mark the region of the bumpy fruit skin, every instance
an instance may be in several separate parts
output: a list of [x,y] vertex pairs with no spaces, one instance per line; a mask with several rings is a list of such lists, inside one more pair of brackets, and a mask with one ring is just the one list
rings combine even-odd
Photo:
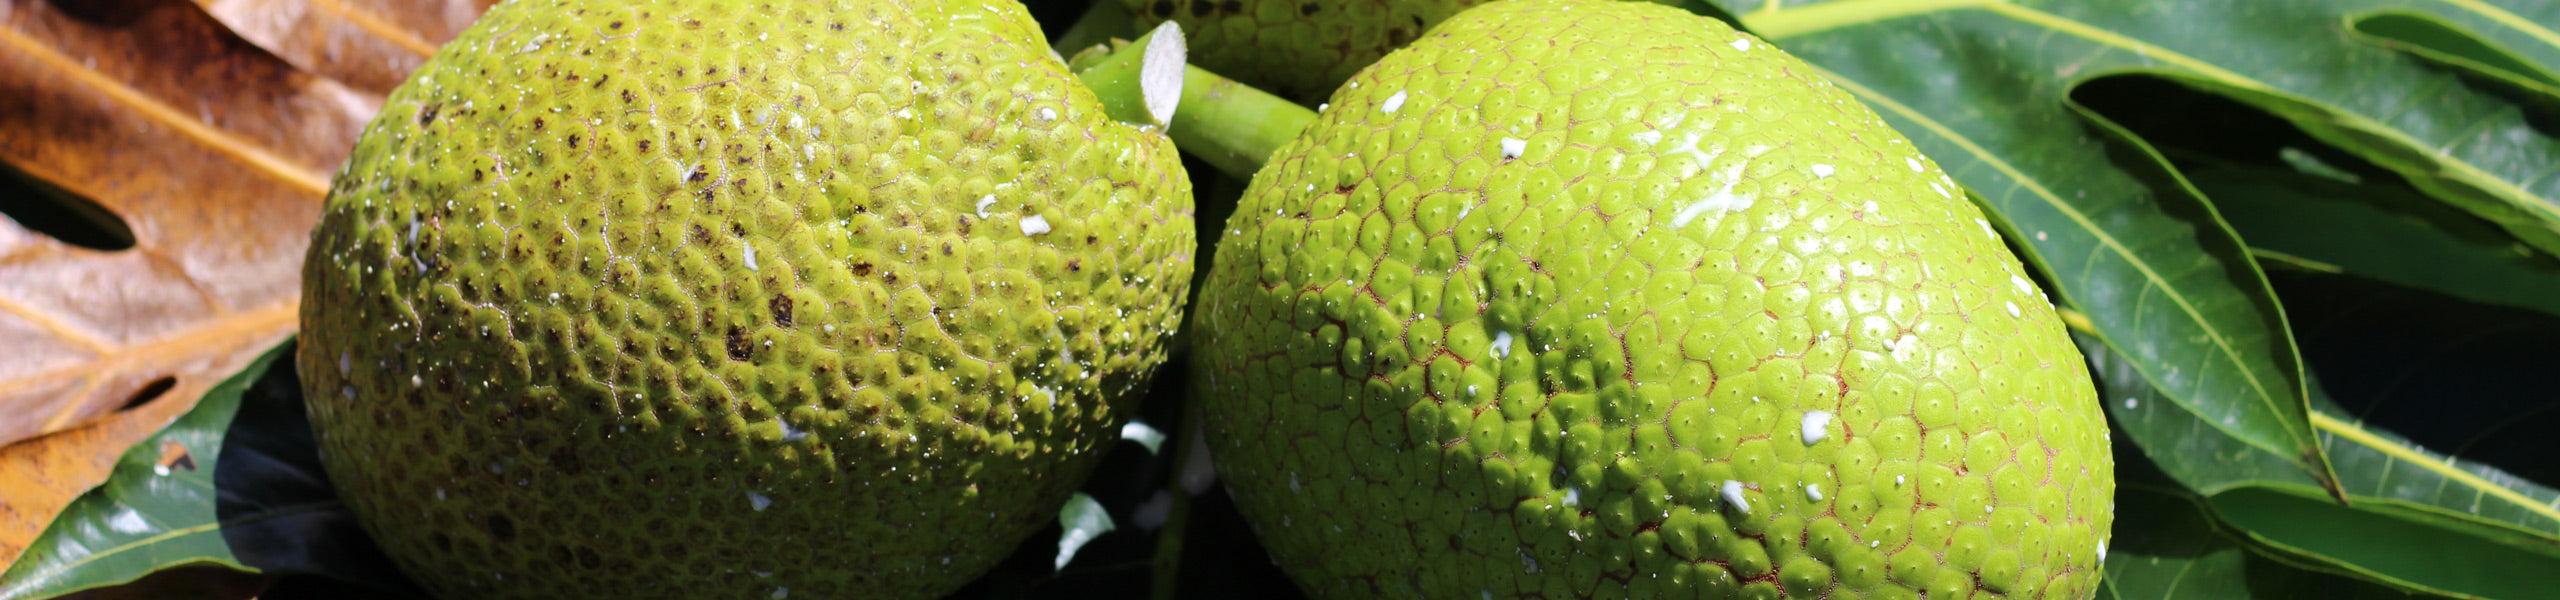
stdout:
[[335,181],[306,260],[299,363],[323,460],[344,498],[399,566],[438,596],[453,598],[926,598],[946,593],[983,571],[1043,524],[1096,460],[1166,352],[1195,249],[1188,183],[1166,138],[1102,118],[1100,104],[1048,53],[1037,25],[1012,1],[516,0],[496,7],[393,93]]
[[1219,471],[1274,558],[1309,592],[1332,597],[2075,598],[2093,594],[2112,513],[2112,464],[2092,383],[2053,308],[1956,185],[1869,110],[1792,56],[1710,20],[1652,5],[1514,0],[1472,9],[1355,77],[1303,136],[1278,151],[1241,200],[1200,297],[1196,382]]

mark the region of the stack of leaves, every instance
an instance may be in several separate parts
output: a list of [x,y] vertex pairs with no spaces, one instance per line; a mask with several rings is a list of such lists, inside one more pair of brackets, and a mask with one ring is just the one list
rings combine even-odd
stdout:
[[[2537,0],[2014,0],[1719,0],[1707,8],[1801,57],[1873,107],[1965,185],[2066,314],[2101,383],[2119,463],[2118,530],[2106,556],[2105,597],[2548,597],[2560,578],[2560,447],[2539,436],[2560,423],[2560,196],[2560,3]],[[329,174],[388,89],[488,4],[485,0],[0,1],[0,275],[0,555],[0,598],[47,598],[69,593],[205,598],[406,591],[348,520],[316,465],[288,363],[302,251]],[[1187,432],[1174,431],[1163,457],[1130,443],[1105,465],[1051,544],[1033,543],[964,597],[1039,597],[1107,590],[1290,594],[1217,490],[1181,474]],[[1148,420],[1178,423],[1179,383],[1160,383]],[[1233,197],[1242,183],[1194,162],[1205,195]],[[1059,20],[1053,38],[1083,40],[1119,32]]]

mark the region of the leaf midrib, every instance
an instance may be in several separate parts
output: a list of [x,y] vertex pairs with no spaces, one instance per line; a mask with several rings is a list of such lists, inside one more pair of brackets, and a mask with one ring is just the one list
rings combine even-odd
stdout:
[[31,57],[71,79],[108,97],[117,104],[140,113],[151,122],[172,128],[220,152],[232,155],[252,167],[270,174],[279,180],[317,196],[325,194],[329,185],[325,176],[182,113],[155,98],[79,63],[13,28],[0,28],[0,45],[22,56]]
[[2333,435],[2392,457],[2396,463],[2407,463],[2511,503],[2556,522],[2560,522],[2560,508],[2543,504],[2510,489],[2453,466],[2449,463],[2420,453],[2415,450],[2367,432],[2357,425],[2315,410],[2310,412],[2310,419],[2314,426]]
[[[1921,15],[1967,9],[1980,10],[2126,51],[2192,71],[2224,85],[2275,95],[2299,97],[2267,84],[2183,54],[2064,17],[2001,0],[1841,0],[1794,8],[1782,8],[1758,11],[1742,17],[1748,28],[1773,40],[1854,25]],[[2560,221],[2560,205],[2529,200],[2541,198],[2514,183],[2486,172],[2468,161],[2446,158],[2430,162],[2442,167],[2449,177],[2477,186],[2497,196],[2509,199],[2509,204]],[[2406,148],[2429,149],[2401,130],[2355,113],[2328,110],[2325,116],[2351,128],[2372,132]],[[2471,0],[2439,0],[2560,45],[2560,32],[2516,25],[2522,18]]]

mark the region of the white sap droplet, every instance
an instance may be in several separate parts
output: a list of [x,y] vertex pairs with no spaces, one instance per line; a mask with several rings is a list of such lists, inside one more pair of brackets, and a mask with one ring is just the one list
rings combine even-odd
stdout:
[[1515,138],[1505,137],[1500,140],[1500,147],[1503,158],[1507,160],[1520,158],[1525,152],[1526,141]]
[[1019,227],[1023,234],[1035,236],[1051,232],[1051,225],[1041,215],[1031,215],[1021,218]]
[[775,421],[780,430],[783,442],[794,442],[805,438],[809,435],[807,431],[794,428],[787,420],[777,418]]
[[1398,91],[1385,100],[1381,107],[1384,113],[1392,114],[1398,111],[1404,103],[1407,97],[1406,91]]
[[754,271],[758,269],[758,264],[756,259],[755,250],[751,243],[746,243],[742,242],[743,252],[742,254],[744,266],[750,271]]
[[996,203],[996,197],[992,194],[987,194],[978,199],[975,205],[975,212],[982,220],[988,218],[987,210]]
[[1293,492],[1297,492],[1301,491],[1301,487],[1300,482],[1296,473],[1291,472],[1289,482],[1290,488]]
[[1827,411],[1814,410],[1805,412],[1802,418],[1801,429],[1800,433],[1804,444],[1809,446],[1817,443],[1825,438],[1827,425],[1831,422],[1833,415]]
[[1820,501],[1824,499],[1819,488],[1819,484],[1807,484],[1804,489],[1809,500],[1814,501]]
[[1749,39],[1745,38],[1741,38],[1731,42],[1730,46],[1739,51],[1747,51],[1751,49],[1752,45]]
[[2096,546],[2096,553],[2098,558],[2101,563],[2105,561],[2107,553],[2106,543],[2103,541],[2099,541]]
[[2131,397],[2129,397],[2124,400],[2124,406],[2128,409],[2135,409],[2138,405],[2138,399]]
[[440,487],[435,489],[434,494],[436,499],[440,501],[446,500],[448,495],[445,489]]
[[1483,600],[1492,600],[1493,596],[1489,589],[1480,589],[1480,597]]
[[1047,107],[1041,107],[1036,113],[1037,117],[1043,121],[1054,121],[1058,117],[1057,113],[1053,108]]
[[1826,164],[1821,164],[1817,163],[1810,166],[1811,172],[1821,178],[1826,178],[1834,174],[1835,170],[1833,166]]
[[1578,486],[1574,487],[1569,487],[1566,494],[1563,499],[1563,505],[1570,507],[1578,507],[1580,492]]
[[1726,480],[1721,487],[1721,497],[1739,512],[1748,513],[1750,508],[1744,495],[1744,483],[1734,480]]
[[2022,312],[2019,306],[2012,301],[2008,302],[2005,302],[2007,313],[2014,318],[2022,317]]
[[822,326],[825,332],[831,333],[835,331],[835,326],[831,324]]
[[337,361],[337,368],[341,375],[344,376],[351,370],[351,357],[348,352],[342,351]]
[[762,511],[766,509],[771,505],[773,501],[770,497],[754,492],[748,492],[746,495],[754,511]]
[[1910,157],[1906,157],[1906,165],[1912,170],[1916,172],[1925,171],[1922,163],[1915,158]]
[[1513,339],[1510,333],[1506,331],[1498,331],[1491,343],[1492,355],[1498,359],[1507,357],[1510,351]]
[[787,587],[783,586],[778,586],[770,593],[770,598],[777,600],[781,600],[788,597],[789,591]]
[[166,465],[154,465],[154,473],[158,476],[168,476],[171,472],[170,468]]
[[1673,219],[1672,226],[1681,227],[1686,225],[1709,210],[1728,211],[1738,211],[1748,209],[1753,201],[1750,196],[1738,196],[1731,193],[1731,187],[1729,183],[1725,188],[1714,193],[1683,208]]
[[2035,287],[2032,283],[2020,276],[2016,275],[2012,275],[2012,284],[2022,293],[2033,293],[2037,291]]
[[1652,146],[1658,144],[1661,139],[1662,135],[1659,131],[1653,130],[1637,131],[1629,135],[1629,139],[1647,146]]
[[150,528],[149,522],[140,515],[135,509],[126,508],[109,519],[107,523],[110,529],[119,533],[132,534],[144,532]]

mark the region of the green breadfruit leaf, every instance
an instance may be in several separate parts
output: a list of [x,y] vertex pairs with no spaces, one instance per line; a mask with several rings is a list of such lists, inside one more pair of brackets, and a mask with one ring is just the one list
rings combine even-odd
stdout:
[[[2149,37],[2225,37],[2205,15],[2158,15],[2135,9],[2167,6],[2144,2],[2079,2],[2067,7],[2039,7],[1999,2],[1885,2],[1854,0],[1807,4],[1736,0],[1723,3],[1749,27],[1816,66],[1828,79],[1866,101],[1967,188],[2015,242],[2023,258],[2046,276],[2059,303],[2087,317],[2082,326],[2160,389],[2169,403],[2198,416],[2207,429],[2279,457],[2318,480],[2328,477],[2308,417],[2300,363],[2280,310],[2245,247],[2197,193],[2145,142],[2071,100],[2072,88],[2098,76],[2164,65],[2169,52]],[[2221,72],[2229,69],[2182,56],[2179,60]],[[2173,32],[2112,32],[2117,26]]]
[[[2442,56],[2470,56],[2482,66],[2501,61],[2432,36],[2430,44],[2382,43],[2353,24],[2379,16],[2405,23],[2414,15],[2428,17],[2438,30],[2468,33],[2463,38],[2521,68],[2548,71],[2560,65],[2560,4],[2530,0],[2456,0],[2422,3],[2375,0],[2150,1],[1848,0],[1803,4],[1774,0],[1729,2],[1750,26],[1790,49],[1934,116],[2016,100],[1984,93],[1992,80],[2040,91],[2111,73],[2143,72],[2243,102],[2291,121],[2314,137],[2398,173],[2431,196],[2489,219],[2536,247],[2560,253],[2560,138],[2535,123],[2537,99],[2516,99],[2507,85],[2472,86],[2475,69],[2442,69]],[[1924,93],[1943,86],[1972,95],[1971,103],[1940,104]],[[1894,72],[1857,69],[1877,62],[1900,65]],[[2533,76],[2520,74],[2499,81],[2531,81]],[[2429,55],[2403,53],[2402,48],[2428,49]]]
[[[2511,472],[2552,473],[2554,460],[2531,437],[2538,419],[2549,420],[2555,384],[2529,364],[2549,364],[2560,356],[2546,341],[2560,335],[2560,323],[2532,312],[2471,305],[2339,275],[2278,271],[2272,274],[2300,328],[2311,367],[2322,377],[2313,389],[2320,439],[2353,503],[2342,507],[2281,458],[2206,431],[2193,414],[2171,408],[2118,355],[2087,343],[2111,417],[2165,476],[2199,495],[2218,517],[2256,548],[2415,591],[2462,597],[2529,598],[2560,583],[2560,491]],[[2433,447],[2459,449],[2458,457]]]
[[2097,599],[2115,600],[2241,599],[2246,598],[2407,599],[2407,593],[2352,578],[2298,567],[2254,551],[2224,531],[2198,497],[2157,473],[2136,449],[2120,441],[2116,445],[2120,478],[2116,504],[2117,523]]
[[2391,183],[2353,183],[2287,169],[2200,161],[2183,169],[2196,186],[2205,193],[2262,260],[2279,260],[2304,269],[2340,271],[2480,302],[2529,309],[2560,316],[2560,259],[2531,250],[2483,222],[2418,195],[2413,189]]
[[2287,121],[2237,102],[2140,74],[2101,78],[2074,89],[2073,97],[2159,148],[2243,238],[2260,261],[2293,268],[2346,273],[2481,302],[2560,314],[2560,260],[2529,246],[2495,224],[2425,195],[2397,174],[2322,143]]
[[38,599],[130,582],[159,570],[199,565],[253,572],[318,575],[371,586],[370,594],[404,596],[415,589],[390,566],[337,499],[321,466],[302,412],[301,389],[290,360],[294,345],[289,341],[256,358],[247,368],[210,389],[195,407],[162,430],[136,444],[122,456],[108,480],[67,507],[0,578],[0,598]]

